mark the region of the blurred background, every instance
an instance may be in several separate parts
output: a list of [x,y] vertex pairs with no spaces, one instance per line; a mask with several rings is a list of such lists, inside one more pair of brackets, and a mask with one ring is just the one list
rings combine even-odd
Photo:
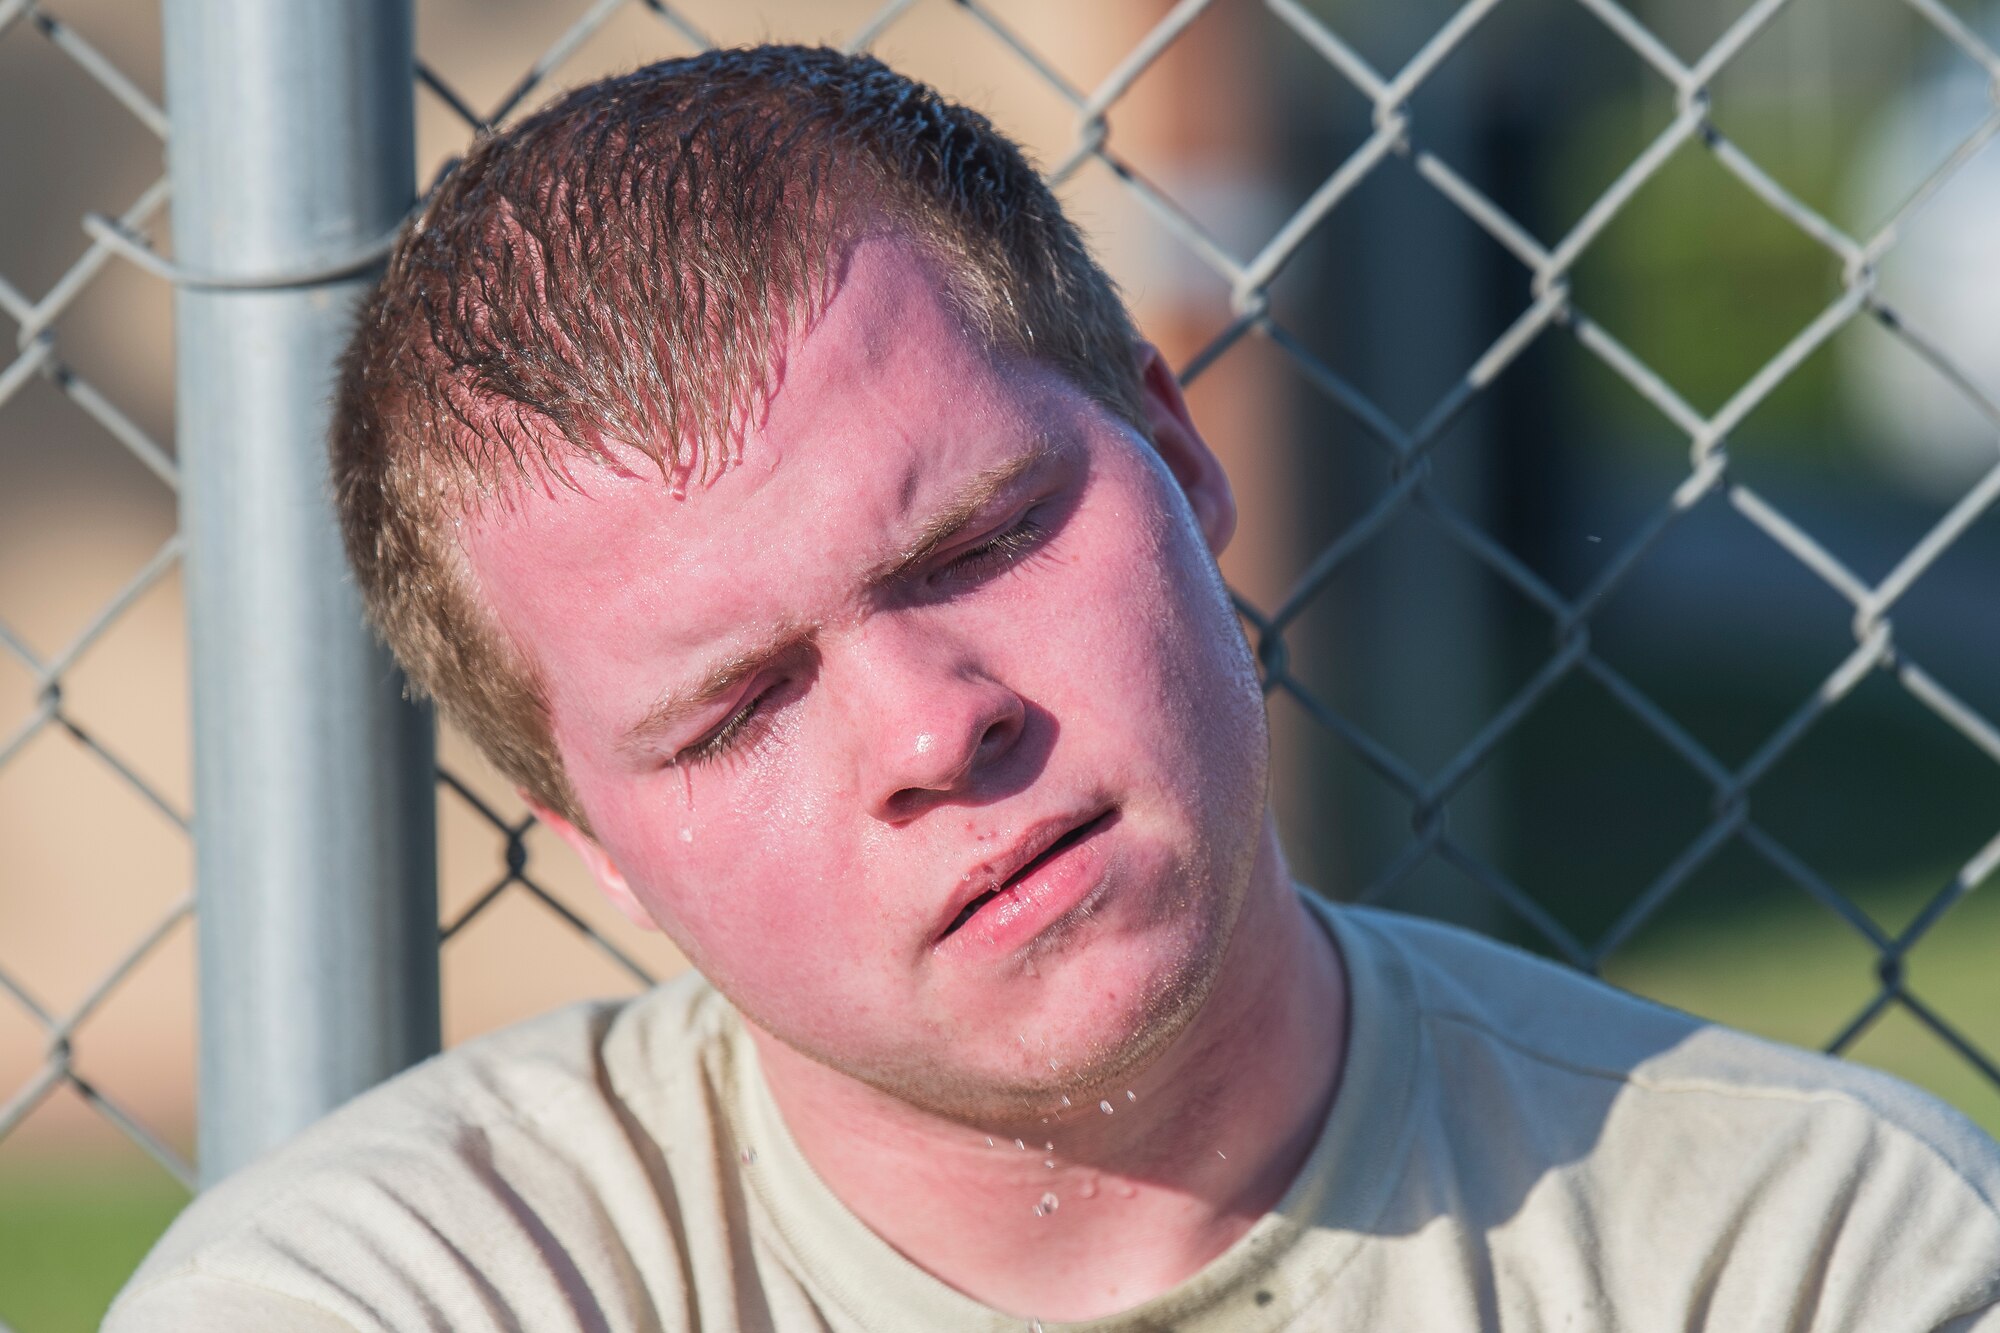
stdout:
[[[512,120],[565,87],[714,42],[853,41],[987,113],[1050,170],[1149,334],[1186,373],[1194,413],[1236,479],[1243,523],[1224,563],[1270,677],[1282,828],[1300,878],[1323,891],[1462,920],[1689,1011],[1891,1070],[2000,1131],[2000,900],[1988,880],[2000,854],[2000,308],[2000,6],[1964,0],[1501,0],[1328,0],[869,2],[417,0],[417,190],[466,147],[476,119]],[[24,1333],[92,1327],[124,1276],[187,1197],[196,1060],[187,650],[177,566],[171,288],[86,235],[84,214],[119,215],[166,250],[160,15],[140,0],[0,0],[0,327],[17,335],[0,357],[0,1320]],[[524,812],[467,745],[444,735],[438,813],[445,1043],[680,968],[672,948],[618,919],[552,836],[508,831]]]

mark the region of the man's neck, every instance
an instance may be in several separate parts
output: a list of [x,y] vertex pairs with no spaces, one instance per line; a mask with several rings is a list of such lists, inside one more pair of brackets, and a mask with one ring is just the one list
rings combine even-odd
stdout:
[[[1178,1284],[1223,1252],[1279,1201],[1314,1145],[1333,1099],[1345,1053],[1346,987],[1338,952],[1295,895],[1268,819],[1255,873],[1213,989],[1194,1020],[1129,1086],[1107,1093],[1122,1100],[1106,1118],[1092,1105],[1061,1126],[1061,1153],[1052,1157],[1039,1142],[990,1144],[985,1131],[926,1114],[799,1055],[751,1026],[774,1100],[808,1162],[850,1210],[908,1258],[946,1283],[998,1310],[1067,1321],[1097,1317],[1130,1308]],[[1047,1195],[1058,1201],[1054,1214],[1023,1204]]]

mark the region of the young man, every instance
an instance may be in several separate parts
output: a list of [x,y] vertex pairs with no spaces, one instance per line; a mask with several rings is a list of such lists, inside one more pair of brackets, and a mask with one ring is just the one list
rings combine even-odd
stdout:
[[465,1046],[374,1091],[193,1205],[134,1279],[110,1320],[112,1330],[637,1329],[1011,1330],[1073,1322],[1094,1329],[2000,1329],[2000,1152],[1956,1114],[1885,1077],[1711,1028],[1459,932],[1303,898],[1291,884],[1269,815],[1262,697],[1213,560],[1233,529],[1231,492],[1165,368],[1032,170],[983,119],[861,57],[764,47],[663,64],[579,92],[475,150],[405,237],[355,336],[338,402],[334,471],[352,558],[374,614],[417,683],[481,744],[635,922],[665,929],[700,971],[634,1001],[574,1009]]

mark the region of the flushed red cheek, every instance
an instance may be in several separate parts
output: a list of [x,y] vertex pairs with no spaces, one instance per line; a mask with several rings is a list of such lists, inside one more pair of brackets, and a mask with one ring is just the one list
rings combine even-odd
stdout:
[[671,836],[651,838],[641,856],[649,863],[645,895],[701,942],[703,952],[731,972],[743,970],[734,961],[745,954],[762,960],[804,952],[812,939],[839,933],[843,905],[853,898],[851,859],[840,851],[836,830],[808,821],[769,817],[776,802],[768,803],[757,818],[745,818],[736,807],[750,803],[735,794],[716,797],[713,811],[703,812],[698,794],[693,813],[669,804],[663,818]]

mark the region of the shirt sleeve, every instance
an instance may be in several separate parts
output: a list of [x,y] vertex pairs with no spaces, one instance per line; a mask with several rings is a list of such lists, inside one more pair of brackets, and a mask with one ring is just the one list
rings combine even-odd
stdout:
[[171,1274],[121,1295],[107,1316],[100,1333],[273,1333],[359,1333],[348,1322],[321,1308],[276,1291],[224,1277],[185,1271]]

